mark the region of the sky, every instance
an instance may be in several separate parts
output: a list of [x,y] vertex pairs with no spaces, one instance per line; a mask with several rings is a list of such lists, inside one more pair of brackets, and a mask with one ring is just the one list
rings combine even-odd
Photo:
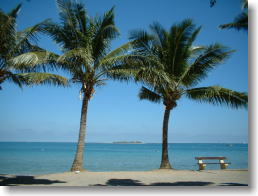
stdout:
[[[217,0],[217,4],[213,8],[209,8],[209,0],[105,0],[81,0],[86,6],[89,16],[101,15],[115,5],[115,19],[116,25],[120,31],[121,36],[112,42],[112,49],[127,42],[130,30],[147,29],[155,20],[168,29],[174,24],[191,17],[197,26],[203,27],[195,43],[197,45],[209,45],[217,42],[236,50],[226,62],[218,66],[209,73],[208,77],[201,81],[196,87],[218,85],[238,91],[248,92],[248,36],[246,32],[231,30],[220,30],[217,26],[232,21],[241,11],[240,0]],[[40,141],[57,142],[76,142],[78,138],[80,118],[81,102],[79,98],[79,86],[73,86],[69,88],[46,86],[25,87],[21,89],[9,82],[5,82],[0,93],[0,141],[31,141],[36,142]],[[96,89],[96,93],[89,103],[87,121],[86,142],[109,142],[125,140],[129,141],[138,140],[148,143],[160,143],[162,135],[162,125],[164,106],[146,101],[140,101],[137,95],[141,85],[130,82],[109,81],[106,86]],[[248,142],[248,111],[244,109],[232,109],[225,106],[216,106],[197,102],[183,98],[178,102],[178,106],[172,111],[170,117],[168,142],[195,143],[209,143],[214,142],[223,143],[237,143]],[[15,7],[18,3],[22,2],[22,8],[17,19],[17,29],[21,30],[49,18],[59,23],[58,12],[55,0],[14,0],[6,1],[0,0],[0,8],[6,12]],[[59,47],[46,36],[40,36],[38,44],[46,49],[60,54]]]

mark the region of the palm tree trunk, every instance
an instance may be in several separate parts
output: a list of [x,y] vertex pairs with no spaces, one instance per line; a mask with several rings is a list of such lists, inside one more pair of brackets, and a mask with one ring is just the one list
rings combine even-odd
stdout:
[[86,122],[88,105],[89,97],[88,97],[85,92],[83,95],[83,99],[81,113],[80,127],[79,136],[77,147],[77,149],[74,161],[72,166],[71,171],[82,171],[83,169],[83,163],[84,155],[83,157],[84,151],[85,138],[86,130]]
[[163,128],[162,145],[162,158],[161,162],[160,169],[172,169],[171,165],[169,161],[168,152],[168,142],[167,144],[168,136],[168,124],[169,120],[170,112],[171,109],[167,107],[165,109],[163,123]]

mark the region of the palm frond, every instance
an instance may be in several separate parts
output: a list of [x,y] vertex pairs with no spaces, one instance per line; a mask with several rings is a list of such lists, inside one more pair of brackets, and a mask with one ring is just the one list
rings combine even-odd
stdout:
[[243,9],[248,9],[248,0],[241,0],[242,8]]
[[22,31],[16,33],[16,44],[14,48],[13,49],[13,53],[22,53],[30,51],[32,48],[33,47],[32,42],[36,43],[38,41],[37,37],[38,33],[43,33],[44,31],[44,25],[48,23],[49,19],[47,19],[31,27],[29,27]]
[[75,48],[75,45],[77,48],[76,42],[76,38],[74,37],[74,33],[69,28],[65,28],[62,26],[58,24],[51,21],[48,21],[44,28],[44,33],[51,37],[55,42],[61,46],[63,51],[67,51],[66,50]]
[[97,87],[99,87],[107,84],[106,83],[105,81],[109,79],[99,79],[95,81],[96,88]]
[[131,31],[130,34],[129,38],[133,43],[133,49],[134,53],[136,53],[142,55],[150,56],[150,54],[153,55],[153,49],[152,51],[153,42],[155,42],[155,37],[147,32],[148,31],[142,30],[133,30],[135,31]]
[[202,27],[200,26],[194,30],[191,34],[188,39],[187,46],[186,44],[187,48],[187,49],[192,46],[193,42],[197,39],[196,38],[200,32]]
[[162,99],[162,97],[158,94],[153,91],[150,90],[144,87],[142,87],[139,92],[138,96],[141,100],[146,99],[153,102],[158,103],[160,103]]
[[107,49],[109,49],[110,43],[111,40],[115,38],[119,35],[119,32],[115,25],[114,18],[114,7],[105,13],[103,17],[95,18],[94,25],[94,37],[92,41],[92,50],[93,50],[92,54],[95,60],[96,59],[97,60],[105,55],[106,55]]
[[57,63],[58,55],[54,53],[46,51],[37,51],[33,52],[28,52],[15,57],[9,60],[9,64],[10,64],[12,68],[22,71],[39,71],[44,70],[42,71],[50,70],[52,71],[58,67]]
[[191,55],[195,56],[195,55],[199,54],[204,51],[207,47],[203,46],[193,46],[189,49],[191,54]]
[[15,8],[8,13],[8,16],[15,18],[16,18],[21,8],[22,4],[18,4]]
[[74,5],[74,3],[72,1],[68,0],[56,0],[57,5],[59,10],[59,16],[63,25],[66,26],[68,26],[73,29],[76,29],[76,17],[73,9]]
[[170,30],[169,37],[169,44],[167,49],[164,49],[168,52],[164,59],[166,62],[167,67],[167,71],[176,76],[180,76],[185,69],[186,61],[189,56],[188,48],[190,48],[192,43],[199,32],[200,28],[196,30],[192,20],[190,19],[185,19],[180,23],[173,25]]
[[167,34],[166,30],[157,22],[154,22],[151,26],[150,24],[150,28],[152,32],[153,33],[155,38],[154,40],[157,41],[156,44],[157,45],[161,45],[159,46],[165,47],[165,46],[167,43],[167,38],[166,34]]
[[112,57],[106,58],[100,61],[101,65],[100,67],[102,71],[100,73],[101,75],[105,75],[109,78],[117,80],[127,80],[125,81],[133,80],[137,81],[137,76],[142,68],[143,70],[145,66],[146,67],[148,67],[144,63],[144,61],[145,57],[140,55],[134,54],[123,54],[125,55],[120,55]]
[[65,53],[58,58],[57,61],[59,63],[63,63],[67,62],[76,61],[80,63],[78,64],[88,64],[88,65],[92,64],[93,60],[89,49],[87,48],[76,48],[71,50],[70,50]]
[[144,68],[140,68],[136,73],[134,77],[136,82],[141,82],[147,86],[157,89],[163,89],[169,86],[174,86],[174,82],[170,80],[172,79],[171,78],[168,73],[164,72],[163,70],[149,67],[150,68],[144,67],[146,68],[142,67]]
[[[2,72],[0,75],[3,77],[0,77],[0,78],[0,86],[1,84],[2,83],[6,80],[12,82],[12,83],[17,85],[21,88],[22,88],[22,84],[25,84],[25,81],[22,79],[24,78],[16,74],[9,71],[4,71],[6,72]],[[1,86],[0,87],[0,91],[2,89]]]
[[233,51],[228,49],[230,48],[221,45],[216,43],[205,48],[205,49],[201,48],[201,53],[194,61],[185,71],[180,77],[178,83],[179,84],[181,83],[186,86],[196,85],[197,83],[207,76],[208,71],[209,71],[214,68],[228,58]]
[[246,12],[242,12],[241,14],[236,17],[232,23],[224,24],[219,26],[219,28],[224,29],[230,29],[243,30],[247,31],[248,29],[248,13]]
[[210,103],[216,105],[226,105],[233,108],[238,108],[242,107],[247,108],[248,102],[248,97],[246,93],[242,93],[238,92],[228,89],[217,86],[212,86],[208,87],[194,88],[186,91],[186,96],[191,99],[196,100],[201,102],[205,102]]
[[[128,69],[138,69],[140,68],[138,63],[139,63],[138,59],[143,59],[144,57],[140,55],[128,54],[119,55],[111,57],[111,54],[110,57],[104,57],[104,58],[100,60],[98,67],[95,68],[97,69],[101,69],[107,71],[111,70],[115,67],[119,66],[123,66],[123,68]],[[136,67],[137,65],[138,67]]]
[[104,69],[101,72],[96,75],[96,78],[100,78],[104,76],[107,78],[115,80],[124,81],[128,81],[132,80],[133,82],[133,76],[135,75],[136,71],[136,70],[130,68],[129,70],[126,66],[127,65],[125,65],[121,64],[123,65],[111,66],[107,68],[101,67]]
[[[28,28],[23,31],[19,32],[16,31],[16,18],[21,6],[20,4],[8,14],[3,13],[5,12],[0,11],[0,43],[1,47],[0,54],[0,68],[1,66],[0,75],[0,83],[6,80],[12,81],[12,82],[20,87],[24,84],[26,85],[39,84],[67,85],[67,79],[61,76],[55,74],[45,73],[34,73],[40,70],[46,71],[46,67],[48,68],[55,64],[57,57],[54,53],[50,53],[31,43],[31,41],[36,41],[36,33],[41,32],[45,29],[43,27],[47,21],[44,21],[38,24]],[[23,72],[29,71],[29,73],[25,73]]]
[[83,4],[81,3],[77,3],[74,5],[74,9],[75,15],[77,19],[80,31],[81,32],[84,34],[88,33],[87,32],[87,13],[85,8]]
[[67,78],[63,77],[59,75],[47,73],[29,72],[31,73],[21,73],[16,75],[23,78],[23,81],[25,81],[27,85],[49,85],[62,86],[66,86],[68,85],[68,81]]
[[0,53],[1,58],[7,59],[12,55],[11,51],[13,47],[16,43],[16,18],[10,16],[1,11],[0,14],[0,35],[1,39],[0,40],[0,44],[1,48]]
[[105,68],[109,75],[112,74],[110,75],[116,74],[114,75],[118,78],[120,74],[122,78],[125,78],[129,80],[133,79],[136,82],[141,82],[148,86],[150,85],[157,86],[169,85],[170,82],[171,84],[171,77],[173,76],[169,76],[165,71],[164,73],[164,66],[159,60],[154,57],[153,58],[144,56],[145,55],[136,54],[132,53],[134,54],[130,54],[120,55],[112,58],[106,59],[102,62],[106,64],[105,65],[101,67]]
[[101,61],[105,61],[107,59],[112,58],[117,56],[122,55],[129,52],[130,49],[132,49],[132,43],[134,42],[126,42],[128,43],[124,44],[110,52],[106,55],[105,56]]
[[84,5],[78,2],[69,0],[56,0],[58,8],[59,8],[59,17],[61,21],[61,24],[56,23],[52,22],[49,22],[45,27],[46,34],[47,34],[53,39],[61,46],[63,51],[68,51],[68,50],[80,47],[85,47],[85,38],[87,38],[89,31],[87,26],[89,22],[86,11]]

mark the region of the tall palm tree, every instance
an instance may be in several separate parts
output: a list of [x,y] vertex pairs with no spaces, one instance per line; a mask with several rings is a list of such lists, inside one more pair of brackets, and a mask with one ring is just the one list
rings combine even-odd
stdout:
[[30,52],[19,56],[12,61],[17,66],[22,67],[23,64],[33,69],[39,69],[46,68],[50,65],[52,67],[59,67],[66,71],[70,74],[72,83],[79,84],[80,88],[80,94],[82,99],[82,103],[80,125],[77,149],[71,169],[71,171],[80,171],[84,170],[83,166],[86,129],[86,123],[88,108],[88,103],[94,94],[96,87],[105,85],[106,80],[111,79],[128,80],[129,76],[124,74],[120,74],[119,71],[125,59],[127,59],[130,55],[126,53],[132,43],[127,43],[112,51],[109,50],[111,41],[119,35],[119,34],[114,22],[114,8],[111,9],[102,16],[97,16],[93,18],[88,17],[84,5],[80,3],[67,0],[56,0],[59,10],[59,14],[61,22],[60,24],[49,21],[44,28],[44,32],[52,38],[62,49],[63,55],[59,55],[45,51]]
[[130,38],[133,42],[134,48],[133,53],[145,57],[131,64],[134,71],[131,72],[137,81],[141,81],[144,86],[140,89],[139,96],[140,99],[146,99],[156,103],[162,102],[165,108],[163,122],[162,156],[160,169],[168,169],[172,168],[168,155],[168,125],[170,113],[177,105],[178,100],[184,96],[200,102],[205,102],[217,105],[226,105],[235,108],[246,107],[248,101],[247,94],[238,92],[218,86],[199,87],[195,88],[193,87],[206,77],[208,72],[229,57],[232,51],[228,48],[217,43],[207,46],[194,46],[193,43],[202,27],[196,27],[190,19],[187,19],[178,24],[173,25],[168,32],[160,24],[156,23],[150,26],[151,33],[141,30],[133,31]]
[[4,13],[1,9],[0,12],[0,66],[0,91],[2,83],[7,80],[11,81],[16,84],[21,88],[23,83],[27,85],[36,84],[44,84],[65,85],[68,83],[67,79],[61,76],[55,74],[45,73],[40,73],[31,71],[27,73],[24,73],[26,66],[23,66],[23,70],[18,67],[14,67],[14,65],[11,61],[11,59],[17,56],[30,51],[40,51],[41,49],[32,43],[37,41],[36,34],[42,30],[43,24],[47,21],[44,21],[31,27],[29,27],[22,31],[16,32],[16,19],[19,11],[21,7],[21,3],[8,13]]
[[81,87],[82,103],[79,135],[76,154],[72,166],[71,171],[79,171],[83,170],[84,150],[86,130],[86,123],[88,107],[88,103],[94,94],[96,87],[104,85],[106,80],[110,78],[115,79],[125,80],[129,79],[126,75],[122,75],[115,71],[119,68],[124,59],[126,59],[128,55],[125,53],[130,46],[130,43],[124,45],[110,52],[109,51],[111,41],[119,35],[118,30],[115,25],[114,18],[114,8],[112,8],[101,16],[97,16],[92,18],[88,18],[86,10],[83,4],[77,2],[62,0],[57,0],[59,11],[59,15],[61,20],[61,24],[51,23],[48,24],[45,29],[55,42],[61,45],[64,54],[57,59],[57,61],[64,69],[68,70],[71,76],[71,81],[80,85]]

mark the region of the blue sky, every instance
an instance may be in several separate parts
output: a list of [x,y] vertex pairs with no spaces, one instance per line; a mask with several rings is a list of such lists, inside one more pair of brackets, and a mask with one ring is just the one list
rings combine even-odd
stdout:
[[[135,29],[147,29],[152,22],[158,21],[167,29],[173,24],[187,18],[192,18],[197,26],[201,25],[202,29],[195,43],[200,46],[218,42],[237,50],[225,63],[220,65],[209,74],[198,86],[220,85],[224,87],[239,91],[248,91],[248,36],[246,32],[240,32],[233,30],[218,30],[218,25],[232,21],[234,17],[240,13],[240,0],[217,0],[217,4],[213,8],[209,8],[209,0],[140,0],[110,0],[106,1],[100,0],[81,0],[86,6],[90,16],[101,14],[115,5],[115,18],[116,24],[122,35],[112,43],[112,49],[128,41],[128,32]],[[22,90],[10,83],[5,82],[0,93],[0,141],[51,141],[60,142],[65,141],[76,142],[78,137],[81,103],[79,96],[79,87],[64,88],[47,86],[25,87]],[[123,83],[116,81],[109,81],[107,85],[97,89],[95,95],[89,104],[86,142],[109,142],[121,140],[138,140],[146,142],[161,142],[161,131],[164,105],[151,103],[147,101],[140,101],[137,96],[140,86],[133,83]],[[179,102],[177,108],[171,112],[169,127],[169,142],[248,142],[248,111],[244,109],[235,110],[226,107],[203,104],[183,98]],[[37,23],[47,18],[51,18],[58,22],[57,6],[54,0],[33,0],[27,1],[23,0],[1,1],[0,8],[7,12],[20,2],[23,2],[22,10],[19,14],[17,28],[20,30]],[[60,53],[58,47],[48,37],[40,36],[39,45],[53,52]]]

